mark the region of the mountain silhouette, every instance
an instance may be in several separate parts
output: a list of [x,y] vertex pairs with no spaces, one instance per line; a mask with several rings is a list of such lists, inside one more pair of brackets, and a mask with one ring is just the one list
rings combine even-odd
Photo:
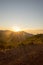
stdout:
[[5,44],[5,46],[11,45],[12,47],[12,45],[15,46],[16,46],[21,43],[28,38],[34,35],[32,35],[32,34],[24,32],[25,31],[15,32],[7,30],[0,30],[0,45],[3,44]]

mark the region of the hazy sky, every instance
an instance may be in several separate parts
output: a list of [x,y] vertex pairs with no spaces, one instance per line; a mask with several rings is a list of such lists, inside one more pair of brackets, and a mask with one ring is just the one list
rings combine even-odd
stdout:
[[0,27],[4,27],[7,28],[8,27],[9,28],[14,26],[18,26],[24,29],[43,29],[43,0],[0,0]]

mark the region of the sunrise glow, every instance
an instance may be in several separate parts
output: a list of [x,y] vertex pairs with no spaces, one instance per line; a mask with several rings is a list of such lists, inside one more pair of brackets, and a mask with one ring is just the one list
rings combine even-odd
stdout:
[[12,30],[16,32],[22,31],[21,30],[18,26],[14,26],[13,28],[12,26]]

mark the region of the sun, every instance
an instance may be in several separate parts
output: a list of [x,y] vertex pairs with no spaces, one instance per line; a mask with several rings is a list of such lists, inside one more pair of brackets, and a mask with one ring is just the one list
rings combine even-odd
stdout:
[[12,30],[16,32],[22,31],[21,30],[19,27],[15,26],[11,28],[13,29]]

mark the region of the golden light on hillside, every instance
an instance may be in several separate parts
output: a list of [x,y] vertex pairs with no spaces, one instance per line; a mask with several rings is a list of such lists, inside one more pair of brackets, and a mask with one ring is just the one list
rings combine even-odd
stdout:
[[16,32],[22,31],[21,30],[18,26],[14,26],[13,28],[12,26],[12,30]]

